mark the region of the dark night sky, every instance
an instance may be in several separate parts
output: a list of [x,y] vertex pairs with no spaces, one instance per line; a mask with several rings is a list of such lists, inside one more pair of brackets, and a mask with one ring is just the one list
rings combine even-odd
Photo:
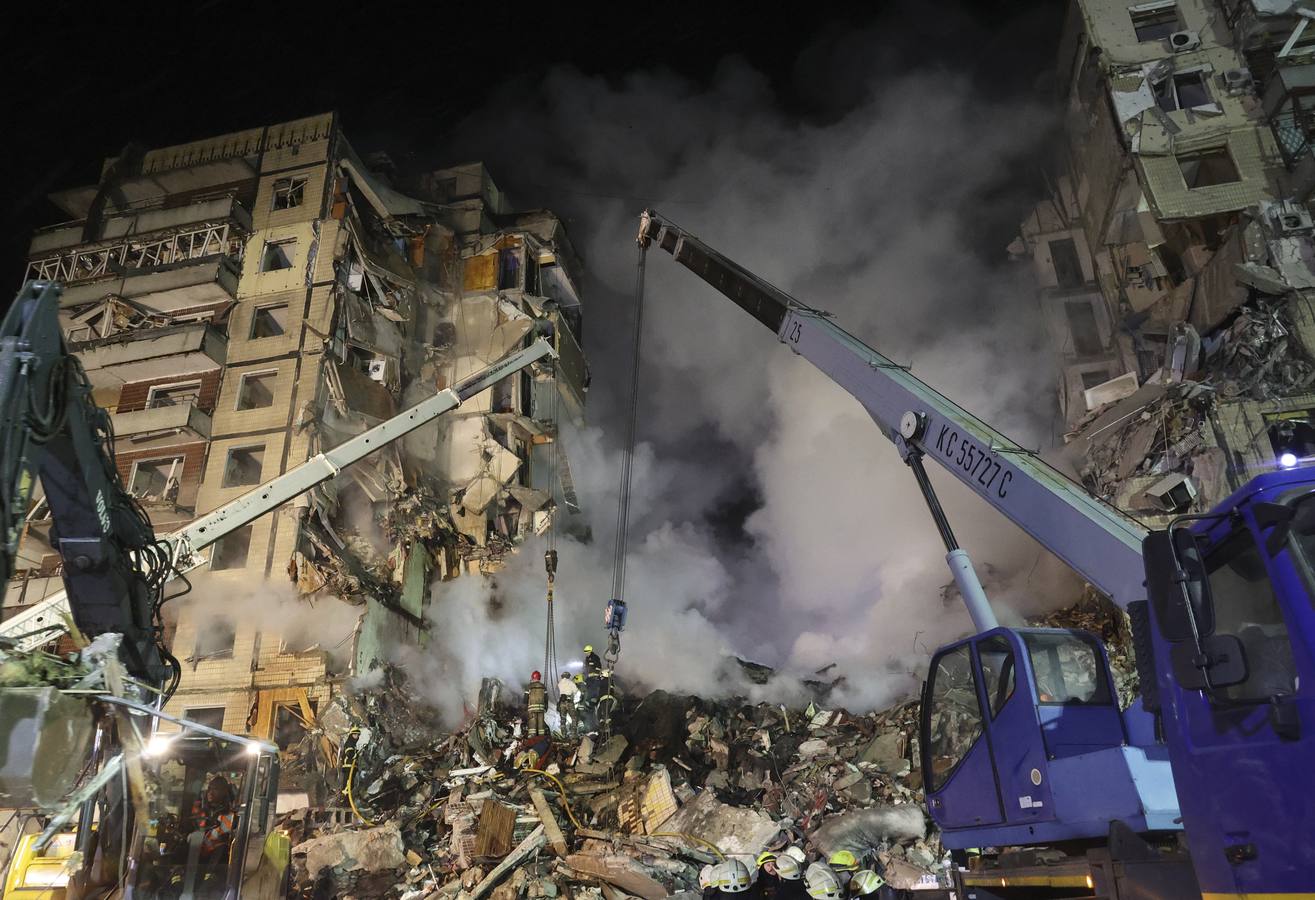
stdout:
[[[768,75],[784,106],[806,120],[835,117],[859,99],[837,60],[854,56],[831,52],[851,40],[893,73],[926,60],[972,74],[1004,96],[1045,93],[1065,4],[1055,0],[954,5],[922,2],[820,4],[626,4],[519,7],[513,4],[428,3],[333,7],[329,4],[193,2],[182,17],[155,5],[98,4],[99,14],[87,4],[55,0],[39,4],[40,13],[9,14],[13,30],[3,58],[11,195],[5,207],[0,263],[16,285],[32,228],[59,221],[62,215],[44,197],[50,191],[95,181],[102,160],[133,140],[152,148],[336,109],[359,150],[389,149],[400,165],[436,166],[461,161],[444,157],[455,127],[508,83],[533,82],[551,67],[567,64],[594,76],[617,77],[635,69],[665,67],[701,82],[729,55],[738,55]],[[521,207],[548,205],[532,185],[516,185],[514,173],[494,172]]]

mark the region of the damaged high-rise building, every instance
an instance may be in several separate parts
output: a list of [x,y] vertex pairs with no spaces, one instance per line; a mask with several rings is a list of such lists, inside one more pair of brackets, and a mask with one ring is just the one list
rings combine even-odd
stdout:
[[1036,266],[1042,312],[1060,361],[1059,399],[1066,425],[1066,455],[1081,478],[1096,493],[1153,525],[1181,513],[1209,508],[1260,471],[1315,456],[1315,230],[1309,204],[1315,188],[1315,31],[1305,10],[1289,0],[1166,0],[1130,4],[1123,0],[1080,0],[1072,4],[1060,50],[1058,79],[1065,116],[1065,138],[1049,196],[1035,206],[1010,251]]
[[[51,199],[73,220],[40,230],[32,239],[27,277],[62,282],[61,317],[67,344],[83,363],[99,404],[111,411],[120,477],[151,515],[157,533],[169,532],[544,335],[560,355],[553,370],[511,377],[447,415],[214,545],[199,600],[181,604],[168,639],[184,677],[168,710],[214,726],[291,745],[335,689],[335,676],[368,671],[400,645],[422,643],[432,584],[495,568],[519,542],[548,528],[555,505],[574,502],[558,432],[581,422],[589,373],[582,352],[578,261],[560,221],[550,211],[515,211],[479,162],[431,171],[401,185],[383,156],[363,161],[345,138],[337,115],[327,114],[108,159],[97,184],[61,191]],[[46,507],[38,500],[29,516],[17,572],[4,599],[7,617],[62,588]],[[291,606],[287,618],[304,623],[322,614],[319,603],[354,605],[337,648],[313,628],[282,635],[234,601],[239,595]]]

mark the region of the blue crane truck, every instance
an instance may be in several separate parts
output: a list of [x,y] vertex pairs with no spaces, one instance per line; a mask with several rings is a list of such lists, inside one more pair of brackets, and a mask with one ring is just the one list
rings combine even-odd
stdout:
[[[733,301],[860,402],[912,470],[946,547],[949,566],[973,621],[974,633],[934,652],[921,703],[920,749],[927,808],[955,862],[955,889],[970,900],[1000,897],[1315,897],[1315,468],[1284,457],[1208,512],[1177,517],[1164,529],[1152,530],[1116,509],[838,326],[826,312],[804,305],[650,209],[640,217],[639,247],[657,246]],[[958,544],[925,470],[931,458],[1130,615],[1140,687],[1138,700],[1121,710],[1105,648],[1095,636],[1077,629],[999,627],[967,554]]]

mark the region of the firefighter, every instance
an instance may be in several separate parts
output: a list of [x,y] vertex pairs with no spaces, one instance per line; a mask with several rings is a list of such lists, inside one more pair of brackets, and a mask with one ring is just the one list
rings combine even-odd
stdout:
[[600,658],[594,651],[593,646],[588,644],[583,647],[584,653],[584,662],[586,673],[599,672],[602,668],[602,662]]
[[598,728],[601,740],[608,741],[612,735],[613,715],[617,703],[617,699],[614,692],[612,674],[610,670],[605,669],[600,672],[601,694],[597,702]]
[[203,796],[194,802],[191,813],[192,830],[202,832],[199,862],[203,864],[217,864],[226,862],[236,823],[236,814],[234,808],[233,788],[223,775],[214,775],[206,786]]
[[756,861],[757,875],[753,887],[754,896],[763,900],[775,900],[778,894],[781,880],[779,875],[777,854],[771,851],[765,851],[758,856]]
[[840,850],[833,853],[828,860],[829,866],[835,873],[842,889],[847,890],[855,872],[859,871],[858,861],[854,853],[848,850]]
[[719,865],[714,871],[713,884],[719,894],[723,895],[745,893],[750,889],[751,883],[748,868],[743,861],[733,858],[728,858]]
[[558,689],[559,695],[557,706],[562,734],[569,738],[575,736],[577,722],[576,701],[579,694],[579,689],[569,673],[563,672],[559,680]]
[[876,893],[886,882],[873,869],[864,869],[855,872],[849,886],[849,897],[854,898],[863,897]]
[[845,894],[836,873],[827,863],[815,862],[808,866],[805,874],[804,881],[807,894],[815,900],[838,900]]
[[603,693],[603,678],[601,669],[587,671],[585,682],[585,690],[584,694],[586,703],[592,714],[591,731],[596,731],[598,727],[599,703]]
[[530,682],[525,692],[527,719],[526,738],[540,737],[546,733],[545,723],[546,701],[546,688],[541,679],[541,673],[537,670],[532,672]]
[[807,900],[807,893],[803,879],[803,868],[796,856],[790,853],[788,849],[778,855],[774,862],[775,873],[778,880],[776,889],[775,900]]

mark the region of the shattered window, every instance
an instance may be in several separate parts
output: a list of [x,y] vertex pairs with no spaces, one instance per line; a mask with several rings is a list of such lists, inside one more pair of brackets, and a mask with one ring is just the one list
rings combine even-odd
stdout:
[[249,552],[252,529],[249,525],[234,531],[220,539],[214,546],[211,557],[211,570],[235,569],[245,567]]
[[261,484],[265,449],[264,445],[236,448],[229,451],[223,475],[222,487],[230,487],[256,485]]
[[250,337],[252,339],[280,336],[286,333],[288,317],[288,303],[257,308],[253,313]]
[[1102,345],[1096,319],[1095,312],[1089,300],[1065,302],[1065,310],[1072,339],[1073,351],[1079,356],[1092,356],[1102,353]]
[[272,209],[277,211],[294,208],[302,205],[304,197],[304,188],[308,179],[304,177],[281,178],[274,182],[273,191]]
[[1264,701],[1277,694],[1292,694],[1295,689],[1295,667],[1289,633],[1259,548],[1249,528],[1241,526],[1203,557],[1214,608],[1216,634],[1235,635],[1243,644],[1248,677],[1242,683],[1217,690],[1221,697],[1235,701]]
[[965,644],[943,654],[937,659],[932,671],[929,756],[931,765],[930,784],[932,790],[940,790],[982,733],[983,721],[979,704],[969,645]]
[[1129,8],[1129,12],[1138,42],[1151,42],[1168,38],[1170,34],[1181,29],[1175,2],[1142,5]]
[[1015,662],[1013,650],[1007,638],[1002,635],[997,635],[978,643],[978,654],[993,720],[1012,695],[1015,687]]
[[147,407],[151,409],[173,406],[189,403],[199,403],[201,386],[199,381],[163,386],[157,386],[150,389]]
[[297,238],[291,238],[278,241],[266,241],[260,262],[260,271],[265,272],[289,269],[293,266],[295,257]]
[[[282,750],[295,749],[305,738],[308,732],[308,725],[303,718],[299,703],[281,703],[276,706],[275,718],[271,740]],[[317,702],[310,699],[309,704],[313,715],[317,710]]]
[[273,405],[273,393],[277,372],[246,373],[242,376],[239,383],[237,403],[237,410],[249,410],[269,407]]
[[1027,647],[1036,681],[1038,697],[1043,704],[1111,704],[1111,695],[1102,656],[1088,637],[1066,632],[1023,632],[1022,636]]
[[516,248],[499,250],[498,259],[498,290],[514,290],[520,288],[520,250]]
[[182,717],[218,730],[223,730],[225,711],[223,706],[214,707],[192,708],[184,710]]
[[184,459],[181,455],[158,460],[138,461],[132,474],[129,490],[132,495],[139,498],[162,498],[168,495],[171,480],[175,482],[182,474]]
[[1052,263],[1059,288],[1073,288],[1080,287],[1085,281],[1074,240],[1070,238],[1048,241]]
[[234,621],[224,616],[213,616],[199,623],[192,661],[200,661],[208,659],[232,658],[236,634]]
[[1227,148],[1218,148],[1201,152],[1178,156],[1177,161],[1187,188],[1192,189],[1241,181],[1241,176],[1233,159]]
[[1203,107],[1212,103],[1204,71],[1196,71],[1176,74],[1152,85],[1158,106],[1165,111]]

